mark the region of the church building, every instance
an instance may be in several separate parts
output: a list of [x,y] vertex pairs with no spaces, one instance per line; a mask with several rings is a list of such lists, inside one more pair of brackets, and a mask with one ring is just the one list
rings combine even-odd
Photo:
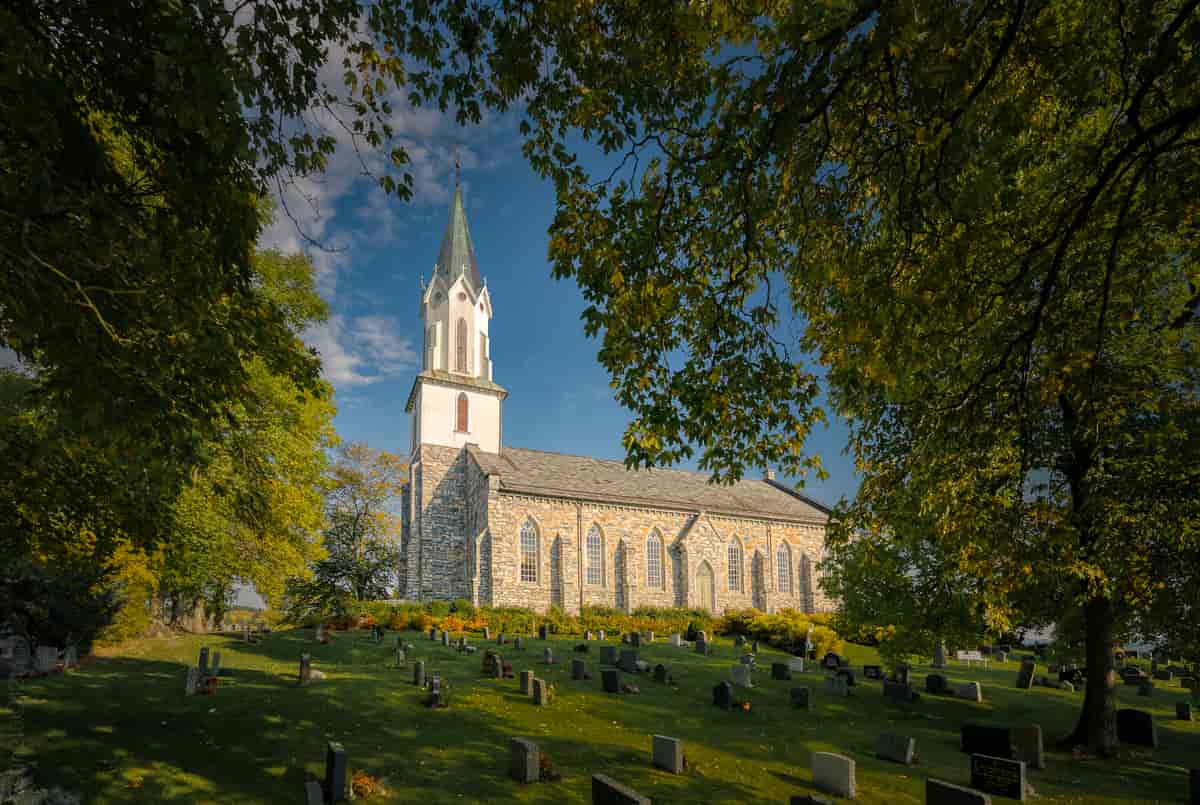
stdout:
[[424,327],[423,368],[415,379],[405,409],[411,418],[410,478],[401,495],[401,597],[411,599],[468,599],[476,605],[523,607],[543,611],[552,606],[572,614],[594,604],[630,611],[643,606],[700,608],[717,614],[728,608],[823,610],[830,606],[815,581],[815,566],[822,556],[829,509],[775,480],[769,470],[761,480],[742,480],[731,486],[709,484],[707,474],[675,469],[627,470],[622,462],[507,446],[502,444],[503,406],[509,393],[495,381],[489,329],[494,304],[481,278],[467,224],[461,190],[457,188],[431,281],[423,289],[420,312]]

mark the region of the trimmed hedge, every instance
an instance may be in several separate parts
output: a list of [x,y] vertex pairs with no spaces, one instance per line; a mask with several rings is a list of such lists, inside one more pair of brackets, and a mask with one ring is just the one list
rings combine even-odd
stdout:
[[[465,631],[480,632],[486,625],[493,633],[532,634],[544,623],[554,634],[579,634],[603,630],[611,634],[653,631],[660,635],[685,634],[692,628],[714,634],[739,634],[792,653],[802,653],[811,623],[813,644],[819,656],[828,651],[841,651],[845,643],[830,625],[831,615],[784,610],[771,615],[752,609],[731,611],[719,618],[700,610],[640,608],[631,613],[604,607],[585,607],[579,615],[569,615],[554,608],[543,614],[520,608],[475,607],[464,599],[452,602],[436,601],[426,603],[383,601],[361,603],[357,614],[331,621],[335,627],[343,629],[381,624],[394,631],[409,629],[425,631],[432,627],[455,632]],[[305,625],[315,625],[317,618],[311,618]]]

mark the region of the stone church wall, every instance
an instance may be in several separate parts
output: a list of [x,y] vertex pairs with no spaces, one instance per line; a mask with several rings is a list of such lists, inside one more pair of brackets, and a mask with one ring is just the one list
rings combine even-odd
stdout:
[[466,476],[469,457],[464,449],[423,444],[419,448],[421,479],[421,504],[419,516],[419,596],[422,600],[470,598],[466,575],[467,545],[467,513]]

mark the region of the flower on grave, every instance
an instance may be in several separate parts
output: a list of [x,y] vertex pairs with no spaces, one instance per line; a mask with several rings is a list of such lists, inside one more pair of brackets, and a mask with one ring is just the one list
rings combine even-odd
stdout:
[[357,770],[352,774],[351,781],[351,791],[356,799],[364,799],[372,796],[380,791],[380,785],[379,780],[375,777],[362,770]]
[[561,775],[556,769],[550,756],[543,750],[539,755],[539,780],[547,782],[553,782],[561,779]]
[[740,703],[741,710],[748,712],[751,710],[751,703],[748,701],[744,701]]

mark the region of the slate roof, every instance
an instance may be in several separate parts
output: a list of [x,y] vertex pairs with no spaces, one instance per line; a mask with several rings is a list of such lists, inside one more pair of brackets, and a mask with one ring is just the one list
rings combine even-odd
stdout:
[[730,486],[710,484],[708,474],[677,469],[627,470],[622,462],[505,446],[500,454],[486,452],[470,444],[467,450],[486,474],[498,476],[501,490],[602,502],[784,520],[824,525],[831,510],[776,481],[744,479]]
[[405,412],[411,412],[415,399],[415,393],[421,378],[439,381],[451,385],[478,389],[496,393],[503,399],[508,396],[508,391],[499,385],[487,379],[438,369],[425,369],[417,374],[405,406]]
[[449,217],[435,267],[434,277],[444,277],[447,286],[451,285],[461,274],[466,274],[474,292],[478,293],[482,287],[482,283],[469,231],[460,187],[456,187]]

